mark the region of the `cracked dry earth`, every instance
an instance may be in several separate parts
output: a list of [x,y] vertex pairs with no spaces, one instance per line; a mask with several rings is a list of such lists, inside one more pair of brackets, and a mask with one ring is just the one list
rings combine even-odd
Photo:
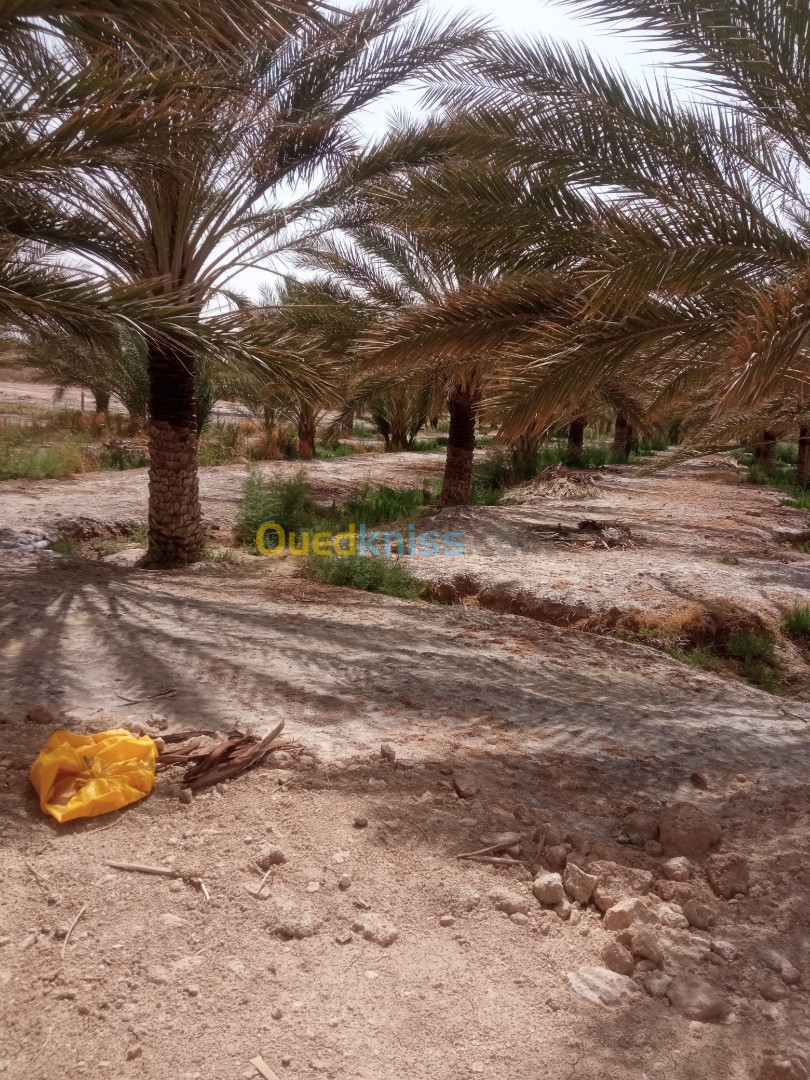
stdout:
[[[809,705],[689,668],[652,649],[481,607],[441,606],[335,589],[295,578],[293,559],[156,574],[108,563],[5,551],[0,582],[0,747],[0,942],[0,1075],[37,1080],[97,1075],[212,1080],[260,1075],[250,1061],[259,1055],[278,1078],[465,1080],[479,1076],[598,1080],[801,1080],[810,1070]],[[261,734],[282,719],[297,748],[269,755],[266,765],[184,803],[175,774],[163,773],[149,799],[116,815],[60,827],[40,814],[26,770],[54,727],[96,731],[120,725],[153,730],[253,728]],[[622,479],[604,478],[608,498],[648,499],[632,528],[658,504],[676,515],[670,573],[690,559],[723,576],[728,567],[710,563],[709,513],[737,515],[739,489],[687,477]],[[784,525],[772,495],[744,492],[759,518],[728,530],[743,569],[716,583],[780,608],[765,577],[770,530]],[[112,870],[110,860],[169,866],[205,880],[211,902],[183,882]],[[802,557],[772,541],[772,565],[786,596],[802,595]],[[591,550],[593,582],[609,598],[621,564]],[[534,894],[557,896],[555,871],[571,891],[596,878],[591,896],[559,909]],[[456,855],[503,841],[519,865],[458,860]],[[268,844],[284,852],[257,899]],[[74,512],[38,499],[39,520]],[[558,517],[569,512],[556,503],[530,512]],[[171,695],[134,705],[123,703],[171,688]],[[92,516],[115,517],[98,498]]]

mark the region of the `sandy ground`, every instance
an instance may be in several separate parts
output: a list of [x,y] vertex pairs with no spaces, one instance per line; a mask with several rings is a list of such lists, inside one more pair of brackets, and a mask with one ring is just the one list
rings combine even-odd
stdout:
[[[1,527],[12,530],[48,529],[61,518],[83,517],[113,523],[146,521],[148,472],[145,468],[120,472],[94,472],[79,474],[65,480],[29,481],[8,480],[0,482]],[[308,462],[306,469],[315,498],[326,502],[344,498],[351,491],[365,483],[410,487],[441,476],[444,455],[437,453],[370,454]],[[203,513],[207,523],[226,526],[235,522],[247,471],[245,465],[203,467],[199,471]],[[292,477],[302,469],[301,461],[257,463],[258,470],[266,476]]]
[[[809,706],[694,670],[651,649],[482,607],[444,606],[332,589],[296,578],[294,557],[157,574],[108,563],[0,552],[1,839],[5,872],[0,897],[0,1074],[37,1080],[94,1075],[211,1080],[258,1075],[249,1062],[259,1053],[280,1078],[461,1080],[483,1077],[715,1080],[801,1080],[810,1064]],[[669,478],[607,474],[601,498],[583,505],[535,503],[478,512],[474,525],[493,513],[521,527],[586,517],[619,518],[648,542],[628,551],[556,551],[530,567],[486,556],[460,557],[477,590],[513,583],[544,602],[561,580],[585,603],[662,603],[707,589],[775,608],[806,590],[803,558],[774,533],[803,519],[776,506],[774,495],[685,475]],[[54,726],[97,730],[123,723],[226,730],[236,723],[263,732],[280,719],[303,750],[181,805],[175,780],[163,775],[150,799],[114,817],[59,827],[41,814],[27,779],[28,766]],[[601,961],[603,947],[616,938],[590,904],[565,921],[534,899],[522,870],[455,860],[505,829],[521,833],[521,858],[532,871],[550,866],[550,851],[532,837],[558,831],[578,866],[602,859],[651,872],[650,907],[704,900],[716,921],[711,932],[656,927],[668,976],[698,976],[722,1004],[722,1021],[704,1023],[639,989],[618,1009],[592,1003],[574,991],[569,975]],[[751,872],[749,893],[723,900],[708,887],[701,855],[689,883],[668,882],[659,850],[619,842],[634,811],[656,820],[678,801],[697,807],[721,827],[720,853],[743,855]],[[71,481],[0,485],[5,526],[45,527],[62,515],[121,521],[143,517],[144,474],[90,474]],[[330,499],[365,481],[412,484],[439,472],[440,457],[422,454],[323,461],[310,468],[317,494]],[[206,516],[227,525],[240,492],[240,469],[202,470]],[[182,883],[111,870],[103,863],[113,859],[178,867],[203,877],[212,901]],[[267,901],[249,894],[261,878],[254,859],[268,841],[281,845],[288,861],[272,873]],[[286,904],[315,931],[304,940],[286,939],[277,913]],[[399,937],[386,949],[362,936],[372,917],[389,921]],[[523,909],[510,918],[490,893],[506,886]],[[51,709],[54,721],[37,725],[24,717],[40,701]],[[399,765],[380,759],[380,742],[395,744]],[[85,903],[86,907],[61,956],[65,931]],[[734,567],[713,562],[719,550],[740,559]],[[134,705],[123,703],[167,690],[171,695]]]
[[[465,554],[451,558],[409,557],[405,560],[419,577],[440,586],[449,586],[460,595],[476,597],[482,605],[567,624],[610,609],[665,610],[694,601],[704,602],[721,597],[731,599],[748,609],[776,618],[810,594],[810,560],[791,546],[793,541],[810,539],[810,515],[805,511],[781,506],[781,493],[740,484],[736,466],[731,459],[704,459],[660,474],[646,475],[636,466],[596,473],[594,498],[552,499],[533,493],[515,493],[515,505],[486,508],[449,509],[435,516],[423,527],[443,533],[457,529],[465,533]],[[574,529],[584,518],[629,529],[632,546],[611,549],[587,536],[545,539],[559,524]]]

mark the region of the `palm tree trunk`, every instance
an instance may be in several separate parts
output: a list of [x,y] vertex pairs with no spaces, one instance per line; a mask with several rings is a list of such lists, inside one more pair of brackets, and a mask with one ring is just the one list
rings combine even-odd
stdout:
[[312,460],[315,454],[316,430],[316,420],[315,411],[308,406],[304,406],[300,410],[297,421],[298,451],[299,457],[304,460]]
[[156,566],[186,565],[200,557],[204,539],[198,490],[196,405],[193,373],[194,356],[186,350],[165,343],[151,342],[148,353],[149,389],[149,541],[145,564]]
[[802,425],[799,430],[798,447],[798,455],[796,471],[796,485],[805,489],[810,488],[810,426]]
[[629,449],[629,441],[631,437],[631,428],[629,422],[625,416],[621,414],[616,415],[613,445],[613,451],[616,456],[628,457]]
[[446,461],[442,488],[437,504],[439,508],[454,505],[469,505],[472,491],[473,459],[475,440],[475,417],[476,396],[469,390],[455,387],[449,398],[449,412],[450,422]]
[[586,417],[582,415],[572,420],[568,429],[567,454],[567,459],[570,464],[578,465],[582,463],[584,446],[584,437],[586,425]]
[[110,400],[111,396],[110,391],[98,388],[91,388],[94,398],[96,412],[101,414],[108,415],[109,413]]
[[776,442],[776,435],[771,431],[767,429],[762,431],[758,442],[754,444],[753,451],[755,460],[765,472],[769,472],[773,470],[775,458]]

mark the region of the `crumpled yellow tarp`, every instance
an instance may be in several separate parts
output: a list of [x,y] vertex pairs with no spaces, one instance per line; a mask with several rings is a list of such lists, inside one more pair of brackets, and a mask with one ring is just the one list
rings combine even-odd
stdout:
[[61,823],[83,817],[99,816],[140,800],[150,793],[155,781],[155,764],[159,752],[153,740],[147,736],[137,738],[124,728],[86,735],[63,730],[54,732],[32,766],[29,777],[40,798],[41,809]]

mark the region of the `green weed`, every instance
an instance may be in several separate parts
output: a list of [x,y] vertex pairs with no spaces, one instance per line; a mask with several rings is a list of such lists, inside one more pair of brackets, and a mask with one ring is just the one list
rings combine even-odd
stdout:
[[414,578],[404,566],[381,556],[344,555],[340,556],[311,556],[306,560],[304,572],[305,576],[329,585],[358,589],[405,599],[417,599],[426,587]]
[[796,606],[788,612],[782,621],[782,628],[789,634],[795,636],[810,637],[810,606]]
[[[263,478],[256,470],[251,470],[246,478],[243,498],[237,519],[236,534],[240,542],[247,545],[253,545],[260,525],[266,522],[272,522],[282,527],[287,535],[291,532],[298,533],[311,527],[316,513],[309,484],[303,470],[288,480]],[[266,546],[271,549],[276,539],[271,532],[265,540]]]

